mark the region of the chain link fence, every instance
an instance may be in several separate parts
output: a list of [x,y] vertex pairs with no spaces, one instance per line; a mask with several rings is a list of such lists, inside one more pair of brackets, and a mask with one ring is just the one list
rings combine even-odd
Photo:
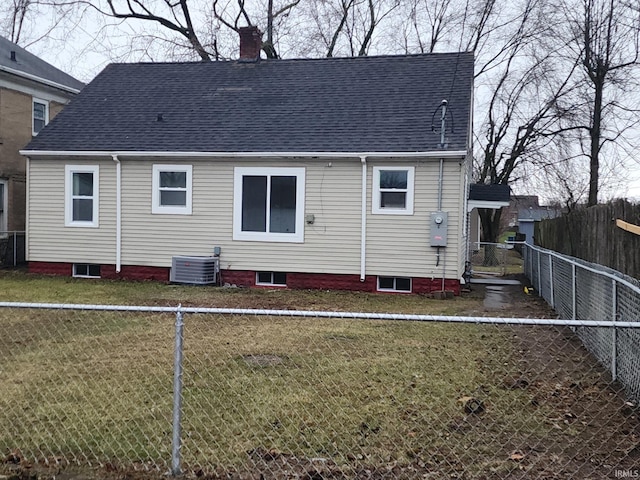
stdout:
[[[92,465],[102,472],[125,471],[128,478],[169,473],[208,478],[400,479],[613,478],[639,471],[640,433],[636,407],[570,329],[594,330],[579,320],[537,319],[187,308],[18,304],[0,304],[0,379],[0,435],[1,469]],[[614,332],[627,343],[638,323],[607,319],[593,323],[609,340]]]
[[5,267],[10,266],[14,267],[25,263],[25,247],[26,231],[0,231],[0,267]]
[[[640,322],[640,281],[604,266],[595,264],[530,245],[524,245],[525,273],[539,293],[559,314],[562,318],[577,320],[611,320],[615,322]],[[640,402],[640,330],[617,327],[611,328],[576,327],[576,333],[583,343],[599,362],[610,370],[613,379],[621,382],[633,402]]]
[[521,243],[509,242],[498,243],[478,242],[471,242],[468,256],[473,274],[477,276],[503,276],[523,273],[522,252]]

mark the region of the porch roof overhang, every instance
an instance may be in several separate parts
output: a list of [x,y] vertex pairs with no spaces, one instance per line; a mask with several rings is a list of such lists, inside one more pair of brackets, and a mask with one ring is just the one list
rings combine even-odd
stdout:
[[475,208],[493,209],[495,210],[499,209],[503,207],[508,207],[511,202],[505,201],[501,201],[479,200],[468,200],[467,207],[467,211],[470,212]]

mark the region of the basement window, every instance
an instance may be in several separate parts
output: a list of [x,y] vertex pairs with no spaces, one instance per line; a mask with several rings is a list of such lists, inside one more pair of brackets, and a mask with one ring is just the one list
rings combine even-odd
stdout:
[[378,291],[411,293],[412,289],[411,278],[405,277],[394,277],[378,276]]
[[286,286],[286,273],[280,272],[256,272],[256,285],[267,285],[282,286]]
[[101,269],[99,264],[73,264],[73,276],[81,278],[101,278]]

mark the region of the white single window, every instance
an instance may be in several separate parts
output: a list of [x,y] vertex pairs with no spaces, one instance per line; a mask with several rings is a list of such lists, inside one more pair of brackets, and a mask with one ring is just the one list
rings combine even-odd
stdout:
[[66,165],[65,170],[65,226],[91,227],[98,227],[99,195],[99,167],[88,165]]
[[372,214],[378,214],[412,215],[414,202],[414,167],[373,167]]
[[153,166],[152,189],[152,214],[177,214],[190,215],[192,212],[192,165],[169,165],[157,164]]
[[49,101],[33,98],[32,105],[32,133],[34,136],[37,135],[44,126],[48,124],[49,120]]
[[7,205],[8,201],[7,182],[6,180],[0,179],[0,237],[4,237],[8,234],[7,229]]
[[397,292],[410,293],[412,290],[412,285],[411,278],[405,277],[393,277],[379,276],[378,281],[377,290],[380,291]]
[[305,169],[301,168],[235,167],[234,172],[234,197],[233,240],[289,242],[303,243],[304,239],[304,203]]

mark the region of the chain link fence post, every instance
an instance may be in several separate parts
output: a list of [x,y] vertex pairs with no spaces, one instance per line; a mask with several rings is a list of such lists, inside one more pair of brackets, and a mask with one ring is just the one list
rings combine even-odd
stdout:
[[174,374],[173,389],[173,413],[172,446],[171,475],[176,476],[181,475],[180,457],[181,431],[182,395],[183,359],[183,315],[180,304],[176,313],[175,330]]
[[[617,381],[617,327],[614,326],[612,329],[612,336],[611,371],[613,381]],[[615,322],[617,319],[617,281],[614,279],[612,279],[612,320]]]
[[548,302],[552,308],[555,308],[555,303],[554,280],[553,257],[549,254],[549,270],[550,292],[550,301]]

